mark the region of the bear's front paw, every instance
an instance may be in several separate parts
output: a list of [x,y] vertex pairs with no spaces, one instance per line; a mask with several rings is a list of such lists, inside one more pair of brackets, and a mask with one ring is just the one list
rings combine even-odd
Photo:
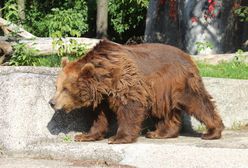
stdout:
[[220,139],[221,137],[221,132],[209,132],[201,135],[203,136],[201,138],[205,140],[209,140]]
[[113,136],[109,138],[108,141],[109,144],[121,144],[130,143],[134,142],[136,138],[132,138],[131,136],[120,137],[116,136]]
[[146,133],[146,138],[151,138],[152,139],[159,138],[158,133],[154,131],[151,131]]
[[93,141],[102,139],[104,139],[100,137],[95,135],[87,134],[82,134],[84,133],[77,135],[75,135],[74,140],[76,142]]

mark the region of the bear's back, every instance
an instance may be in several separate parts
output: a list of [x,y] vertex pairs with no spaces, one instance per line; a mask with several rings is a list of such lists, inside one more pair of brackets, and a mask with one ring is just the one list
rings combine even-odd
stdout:
[[153,43],[149,44],[145,44],[135,45],[125,46],[125,47],[129,52],[128,56],[135,62],[141,72],[145,75],[152,75],[150,74],[161,70],[161,68],[168,67],[173,67],[178,70],[182,69],[194,68],[196,69],[195,65],[188,54],[185,53],[181,50],[175,47],[168,45],[158,44]]

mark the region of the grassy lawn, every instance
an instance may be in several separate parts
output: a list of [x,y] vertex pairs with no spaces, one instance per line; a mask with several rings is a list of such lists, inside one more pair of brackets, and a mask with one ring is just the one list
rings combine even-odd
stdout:
[[[216,65],[208,64],[207,64],[203,62],[197,62],[198,67],[200,71],[201,76],[206,77],[228,78],[239,79],[248,79],[248,63],[239,62],[235,62],[233,61],[231,62],[224,62]],[[38,61],[37,62],[37,66],[60,67],[60,59],[62,58],[57,55],[53,55],[51,56],[37,57]],[[69,55],[69,59],[72,60],[77,59],[74,57],[70,57]]]
[[201,76],[208,77],[228,78],[239,79],[248,79],[248,65],[247,63],[239,62],[235,62],[231,61],[233,62],[225,62],[215,65],[207,64],[202,62],[198,62],[197,64],[199,68]]
[[[35,66],[39,66],[52,67],[60,67],[61,58],[63,57],[56,55],[51,55],[49,56],[35,56],[35,60],[36,64]],[[77,57],[69,56],[68,55],[68,59],[71,61],[77,59]]]

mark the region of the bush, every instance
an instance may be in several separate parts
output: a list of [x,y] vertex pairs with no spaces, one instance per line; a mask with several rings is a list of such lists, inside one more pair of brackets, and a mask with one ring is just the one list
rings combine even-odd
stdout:
[[[18,14],[16,0],[5,0],[5,7],[2,9],[4,14],[4,18],[14,23],[22,24],[26,30],[37,36],[42,37],[64,37],[69,36],[78,37],[86,34],[91,36],[95,36],[96,32],[95,33],[96,19],[95,21],[96,10],[95,1],[77,0],[32,0],[26,1],[25,20],[21,23]],[[130,37],[143,35],[145,26],[146,12],[148,5],[149,0],[109,0],[109,31],[108,29],[109,38],[119,42],[126,42]],[[91,11],[88,11],[88,6],[90,6]],[[91,28],[89,29],[89,24]]]
[[17,5],[16,0],[8,0],[5,4],[5,6],[0,10],[5,12],[3,12],[3,17],[7,20],[12,22],[18,24],[20,20],[18,13],[18,9]]
[[37,61],[35,57],[34,56],[37,51],[33,49],[27,48],[25,44],[17,44],[13,47],[14,49],[14,51],[11,58],[9,63],[11,64],[9,65],[20,66],[36,66],[38,62]]
[[[49,37],[69,37],[67,36],[75,37],[79,37],[83,34],[88,31],[87,14],[88,9],[85,0],[75,0],[73,4],[69,4],[66,0],[60,7],[56,7],[52,8],[48,11],[42,11],[42,6],[35,0],[26,11],[26,20],[24,25],[27,30],[38,36]],[[50,5],[55,5],[54,3]]]
[[[70,37],[68,36],[75,37],[79,37],[88,30],[88,26],[86,23],[86,15],[83,15],[86,13],[79,13],[77,10],[73,9],[62,9],[54,8],[53,10],[52,8],[52,13],[47,15],[43,20],[44,24],[48,27],[47,35],[51,37]],[[47,31],[42,31],[45,32]]]
[[[128,1],[120,0],[109,0],[109,25],[110,29],[113,29],[115,35],[114,40],[118,39],[116,40],[126,41],[125,34],[129,37],[133,35],[138,35],[137,33],[139,32],[138,27],[140,26],[144,28],[146,16],[146,12],[148,5],[149,0],[126,0]],[[144,29],[143,31],[142,29],[142,35],[143,33]]]
[[248,6],[242,6],[240,7],[235,10],[235,14],[236,14],[240,17],[240,21],[243,22],[248,22]]

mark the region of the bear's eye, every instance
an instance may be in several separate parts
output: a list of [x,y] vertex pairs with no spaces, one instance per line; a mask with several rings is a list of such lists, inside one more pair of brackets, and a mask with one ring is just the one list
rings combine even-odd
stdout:
[[63,91],[67,91],[69,90],[65,87],[63,87]]

